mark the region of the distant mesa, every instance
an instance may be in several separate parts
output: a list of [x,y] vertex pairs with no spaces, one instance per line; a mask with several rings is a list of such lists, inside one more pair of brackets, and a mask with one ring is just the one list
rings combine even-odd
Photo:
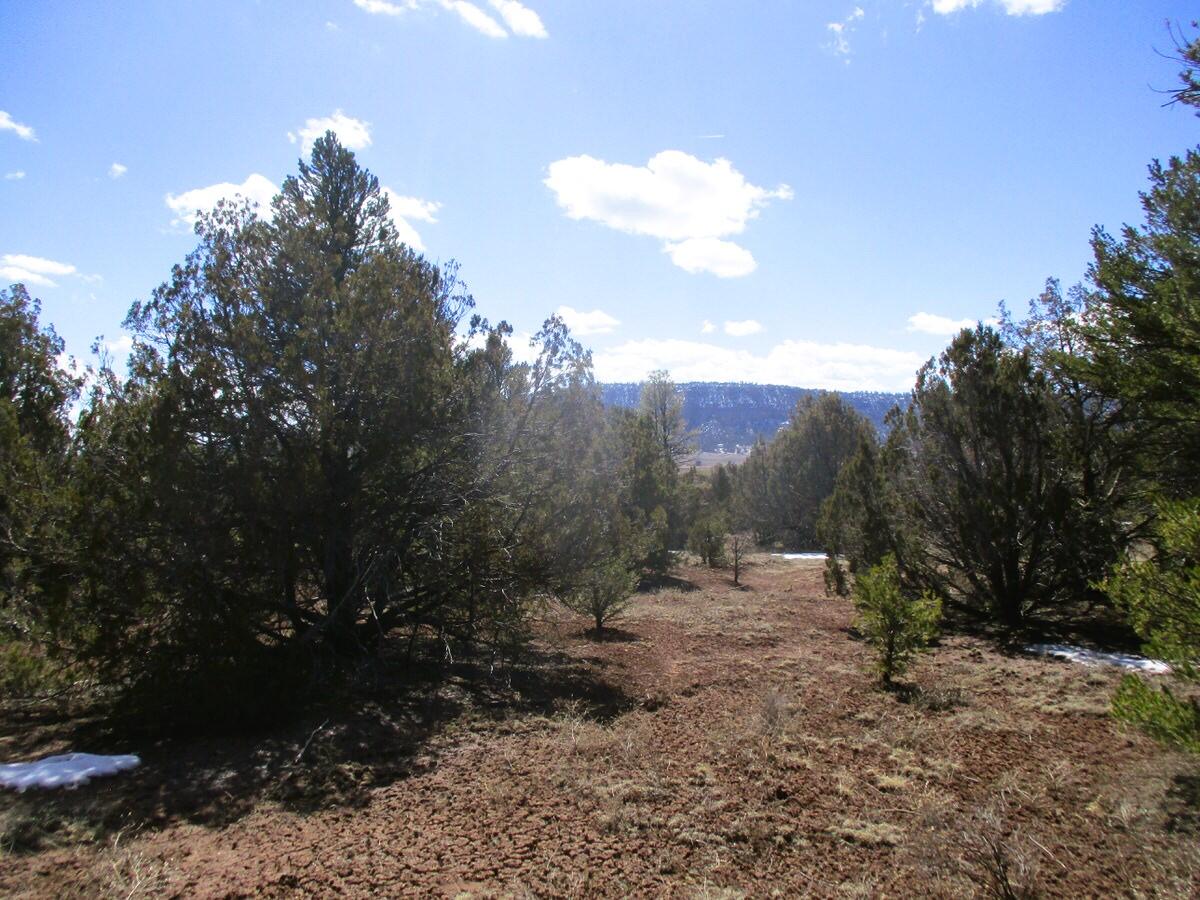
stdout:
[[[727,461],[739,461],[746,456],[758,437],[769,439],[787,423],[796,404],[805,397],[822,393],[818,389],[744,383],[692,382],[678,385],[683,397],[683,415],[690,429],[695,432],[698,451],[696,463],[702,467],[717,464],[722,456]],[[850,392],[832,391],[872,422],[882,435],[884,428],[884,417],[893,406],[907,402],[908,394],[860,391]],[[633,408],[639,404],[641,383],[611,383],[600,385],[605,405]]]

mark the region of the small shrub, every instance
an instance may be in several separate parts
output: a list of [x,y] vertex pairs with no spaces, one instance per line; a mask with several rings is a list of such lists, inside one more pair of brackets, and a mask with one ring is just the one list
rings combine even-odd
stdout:
[[1161,743],[1200,754],[1200,706],[1194,698],[1179,697],[1167,687],[1155,688],[1136,675],[1127,675],[1123,679],[1113,698],[1112,709],[1114,717],[1138,728]]
[[607,623],[621,614],[627,606],[639,580],[638,574],[630,569],[624,559],[616,558],[596,567],[585,575],[581,584],[563,599],[564,604],[573,611],[593,617],[597,633],[602,631]]
[[[1156,559],[1126,562],[1102,586],[1144,640],[1146,653],[1171,662],[1173,676],[1186,687],[1200,682],[1200,596],[1200,499],[1160,505],[1157,532],[1159,550]],[[1180,695],[1168,687],[1156,688],[1133,675],[1124,678],[1113,700],[1113,716],[1142,729],[1162,743],[1200,754],[1200,705],[1194,697]]]
[[1040,895],[1037,884],[1038,869],[1035,854],[1025,838],[1017,830],[1006,834],[1003,812],[990,807],[980,813],[970,829],[961,835],[963,871],[982,888],[985,895],[1000,900],[1032,900]]
[[875,669],[885,685],[904,672],[918,653],[922,652],[936,635],[941,615],[941,601],[929,594],[913,599],[906,595],[901,586],[897,564],[893,556],[887,555],[881,563],[863,574],[857,579],[854,592],[854,603],[859,614],[856,626],[879,653]]

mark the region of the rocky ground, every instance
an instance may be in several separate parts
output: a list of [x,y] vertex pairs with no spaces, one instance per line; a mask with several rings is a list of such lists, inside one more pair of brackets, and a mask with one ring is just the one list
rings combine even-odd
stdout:
[[[488,670],[460,664],[403,692],[383,684],[351,705],[333,701],[300,724],[255,737],[86,750],[142,751],[144,767],[53,800],[30,794],[0,796],[0,894],[19,897],[550,896],[1004,896],[1005,887],[1055,896],[1194,896],[1200,893],[1200,766],[1119,728],[1105,714],[1118,672],[1004,653],[978,638],[950,637],[916,666],[904,691],[882,693],[867,674],[870,653],[852,632],[850,605],[824,596],[820,563],[760,558],[737,589],[725,573],[685,565],[667,588],[641,596],[605,641],[593,640],[577,619],[552,614],[540,626],[535,651],[520,668]],[[0,762],[64,749],[60,732],[33,717],[11,714],[5,722]]]

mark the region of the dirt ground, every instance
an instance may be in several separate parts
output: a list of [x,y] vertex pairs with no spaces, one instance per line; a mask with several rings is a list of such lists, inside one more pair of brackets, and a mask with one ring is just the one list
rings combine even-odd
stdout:
[[[870,681],[868,648],[853,636],[849,603],[824,597],[820,563],[759,558],[736,589],[727,574],[685,565],[672,585],[640,597],[606,641],[591,640],[579,619],[553,614],[540,625],[535,655],[519,670],[460,667],[399,699],[384,686],[349,714],[332,711],[258,738],[79,749],[142,752],[146,764],[134,773],[91,785],[50,803],[32,794],[0,796],[0,895],[16,897],[117,896],[227,897],[366,896],[966,897],[1009,896],[1200,896],[1200,766],[1119,728],[1107,717],[1107,702],[1120,674],[1047,659],[1007,655],[976,638],[948,637],[912,670],[907,691],[883,693]],[[33,720],[5,724],[0,762],[59,750]]]

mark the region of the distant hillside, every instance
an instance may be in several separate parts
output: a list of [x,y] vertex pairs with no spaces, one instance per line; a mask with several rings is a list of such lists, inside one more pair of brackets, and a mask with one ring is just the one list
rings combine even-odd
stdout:
[[[751,446],[759,435],[769,439],[788,419],[799,399],[820,391],[786,386],[737,383],[695,382],[678,385],[684,397],[683,415],[690,428],[695,430],[699,450],[734,452],[740,447],[743,451]],[[907,399],[907,394],[872,392],[835,392],[866,417],[882,432],[884,415],[894,405]],[[634,383],[601,384],[604,403],[613,406],[636,407],[642,385]]]

